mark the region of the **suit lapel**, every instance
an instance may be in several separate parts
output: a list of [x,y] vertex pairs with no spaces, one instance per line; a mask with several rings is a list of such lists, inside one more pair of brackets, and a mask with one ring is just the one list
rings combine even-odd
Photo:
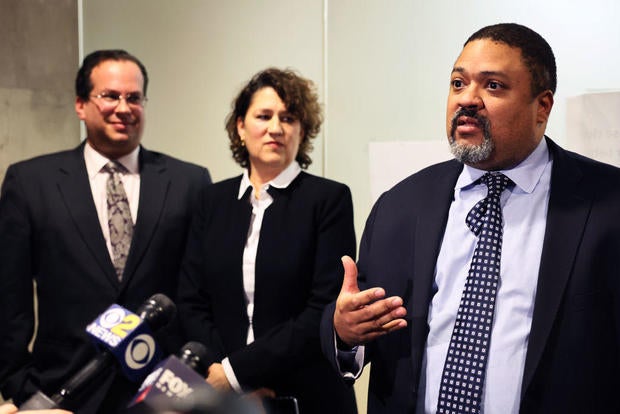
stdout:
[[425,182],[426,189],[415,193],[425,195],[425,202],[421,204],[419,213],[415,219],[415,225],[412,250],[413,254],[413,284],[411,305],[409,310],[411,317],[415,320],[411,329],[413,354],[412,358],[414,377],[414,389],[417,389],[419,380],[424,348],[428,332],[427,320],[430,300],[432,299],[432,287],[436,263],[447,221],[449,209],[453,200],[454,186],[459,175],[463,168],[462,164],[453,160],[446,163],[440,168],[433,171],[433,177]]
[[521,396],[525,394],[537,368],[561,303],[573,263],[570,259],[576,256],[583,231],[591,206],[592,196],[588,187],[582,180],[582,172],[566,155],[565,151],[548,139],[549,147],[553,156],[553,168],[547,221],[543,245],[533,317],[525,363]]
[[164,158],[141,147],[140,154],[140,190],[138,211],[130,250],[123,276],[123,286],[132,278],[138,265],[142,259],[147,248],[158,225],[165,203],[170,183],[170,178],[167,172],[167,167]]
[[414,273],[413,278],[414,284],[413,289],[412,316],[426,318],[428,314],[428,308],[436,263],[443,235],[447,221],[449,209],[453,199],[453,192],[456,181],[462,169],[462,164],[455,161],[450,161],[447,168],[441,170],[428,182],[428,186],[424,192],[426,199],[421,205],[420,212],[416,218],[416,224],[414,240],[414,258],[413,265]]
[[92,254],[99,268],[114,287],[118,287],[116,276],[101,229],[99,220],[93,199],[83,154],[83,144],[71,152],[59,168],[59,177],[57,183],[59,191],[74,222],[76,230]]

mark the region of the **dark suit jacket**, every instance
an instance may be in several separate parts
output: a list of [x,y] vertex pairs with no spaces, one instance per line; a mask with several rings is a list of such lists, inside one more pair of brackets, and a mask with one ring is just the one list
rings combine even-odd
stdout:
[[[532,323],[522,381],[521,413],[620,413],[620,403],[615,394],[620,387],[620,346],[620,170],[564,150],[547,138],[549,149],[554,159],[549,206]],[[383,286],[388,294],[401,296],[408,311],[408,329],[383,336],[367,346],[367,362],[371,362],[368,413],[414,413],[423,353],[428,330],[427,320],[435,267],[456,180],[462,169],[462,163],[448,161],[428,168],[402,181],[378,200],[368,219],[360,248],[359,265],[361,289],[374,286]],[[332,305],[326,309],[322,323],[323,348],[334,364]]]
[[[87,175],[82,144],[77,149],[39,157],[10,166],[7,171],[0,200],[0,343],[0,382],[3,395],[19,404],[39,388],[49,396],[56,392],[65,381],[95,355],[94,348],[85,333],[85,327],[113,302],[134,311],[153,293],[163,293],[174,299],[177,281],[190,221],[199,193],[211,181],[207,170],[143,148],[140,152],[140,198],[136,225],[122,283],[118,282],[101,230]],[[94,413],[112,380],[112,376],[100,379],[81,412]],[[37,286],[39,324],[32,352],[27,349],[34,327],[33,296],[33,278]],[[168,342],[169,351],[177,351],[181,338]],[[109,395],[113,401],[125,391],[119,386]]]
[[247,198],[249,190],[241,200],[237,199],[240,177],[213,184],[205,194],[202,207],[192,227],[187,258],[184,262],[179,291],[179,311],[189,339],[202,342],[213,352],[216,362],[228,356],[238,381],[245,391],[267,386],[280,395],[296,396],[299,401],[301,413],[319,413],[332,405],[339,414],[355,412],[354,394],[335,373],[321,354],[319,340],[319,323],[324,306],[337,296],[343,277],[340,256],[356,254],[351,193],[345,185],[302,172],[286,189],[268,189],[274,200],[273,204],[265,211],[256,260],[255,299],[253,325],[256,341],[246,346],[248,322],[242,272],[242,257],[249,229],[252,207]]

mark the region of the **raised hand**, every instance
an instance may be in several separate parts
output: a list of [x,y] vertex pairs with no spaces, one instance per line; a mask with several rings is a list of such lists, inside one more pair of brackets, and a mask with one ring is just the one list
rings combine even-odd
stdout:
[[360,292],[357,282],[358,271],[355,263],[349,256],[344,256],[342,260],[344,271],[344,278],[342,288],[337,299],[333,322],[336,333],[342,342],[350,346],[361,345],[387,333],[407,327],[407,323],[404,317],[407,311],[403,306],[403,299],[397,296],[386,298],[384,289],[379,287],[371,288]]

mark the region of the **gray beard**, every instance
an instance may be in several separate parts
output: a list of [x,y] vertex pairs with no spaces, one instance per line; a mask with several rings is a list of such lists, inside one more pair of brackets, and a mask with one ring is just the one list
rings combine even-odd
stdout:
[[459,161],[468,165],[480,163],[489,159],[495,147],[491,137],[485,134],[483,140],[483,142],[477,145],[464,143],[456,143],[452,135],[449,139],[450,143],[450,149],[453,156]]
[[455,159],[467,165],[474,165],[487,160],[490,158],[495,146],[490,134],[489,123],[487,119],[476,114],[467,114],[470,116],[474,116],[480,124],[483,132],[483,142],[477,145],[473,144],[461,143],[456,143],[454,136],[456,130],[458,117],[462,115],[461,110],[454,115],[452,121],[451,132],[449,137],[450,150]]

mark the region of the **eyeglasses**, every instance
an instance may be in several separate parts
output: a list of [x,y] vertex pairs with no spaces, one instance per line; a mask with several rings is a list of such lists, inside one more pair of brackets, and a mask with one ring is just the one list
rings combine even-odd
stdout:
[[101,109],[114,109],[120,104],[121,100],[125,100],[126,104],[133,109],[142,109],[145,105],[148,99],[140,93],[130,93],[125,95],[115,92],[102,92],[101,94],[89,96],[92,98],[100,99],[104,106],[105,107]]

